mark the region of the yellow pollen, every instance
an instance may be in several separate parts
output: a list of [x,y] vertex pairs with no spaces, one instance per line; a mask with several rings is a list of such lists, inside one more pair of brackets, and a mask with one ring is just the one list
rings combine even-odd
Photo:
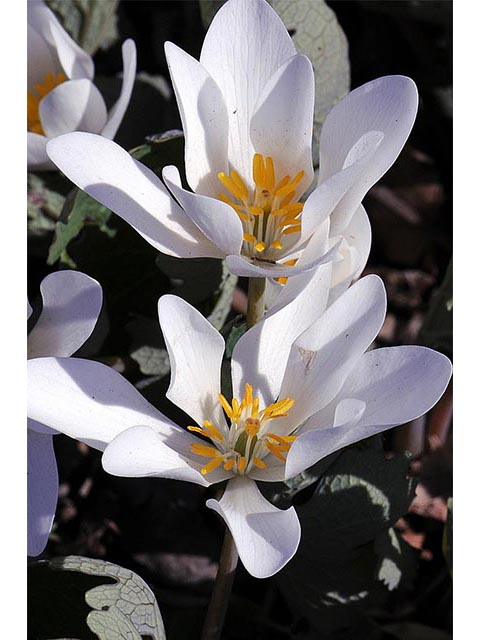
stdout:
[[63,73],[54,74],[49,72],[45,76],[44,84],[38,84],[34,86],[34,92],[27,90],[27,130],[41,135],[45,135],[40,120],[39,108],[41,100],[55,88],[68,79]]
[[218,467],[222,464],[224,459],[223,456],[219,455],[213,459],[208,463],[201,469],[201,475],[205,475],[209,473]]
[[207,459],[200,470],[203,476],[222,466],[225,471],[241,475],[248,474],[252,468],[265,469],[268,464],[264,459],[270,453],[281,461],[285,461],[288,452],[296,436],[288,435],[278,435],[266,426],[276,418],[287,416],[295,401],[288,397],[282,398],[259,410],[260,400],[254,393],[252,385],[245,383],[243,398],[233,397],[229,403],[223,394],[218,395],[219,402],[230,421],[230,426],[217,428],[210,420],[205,420],[202,427],[193,425],[186,428],[209,439],[213,446],[197,442],[191,443],[191,453]]
[[256,152],[253,157],[251,176],[241,176],[236,169],[231,169],[229,174],[222,172],[218,173],[218,179],[228,193],[219,194],[218,198],[233,208],[241,220],[243,232],[242,254],[252,259],[256,259],[274,264],[282,262],[282,254],[292,247],[296,240],[286,242],[286,236],[296,233],[301,230],[301,215],[304,204],[297,201],[301,194],[299,186],[305,175],[304,171],[297,172],[294,177],[286,175],[277,180],[274,158]]
[[242,473],[245,469],[247,465],[247,461],[245,457],[241,456],[243,457],[240,457],[237,463],[237,467],[240,473]]

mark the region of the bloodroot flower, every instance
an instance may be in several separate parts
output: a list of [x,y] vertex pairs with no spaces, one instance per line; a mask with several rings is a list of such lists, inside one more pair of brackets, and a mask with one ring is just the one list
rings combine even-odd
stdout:
[[63,28],[52,11],[40,0],[28,0],[28,71],[27,114],[28,166],[29,170],[57,169],[47,156],[46,147],[48,140],[71,131],[88,131],[110,138],[114,137],[120,125],[130,100],[136,72],[136,49],[132,40],[125,41],[122,48],[123,62],[123,79],[120,97],[108,114],[102,95],[93,83],[94,65],[92,58],[69,35]]
[[[177,297],[168,294],[159,300],[159,318],[171,362],[171,382],[166,396],[192,418],[184,429],[174,424],[147,402],[120,374],[100,363],[71,358],[43,358],[29,362],[29,416],[104,451],[103,466],[111,474],[130,477],[154,476],[194,482],[204,486],[227,481],[222,498],[207,500],[207,506],[221,514],[231,532],[244,566],[254,577],[265,578],[279,571],[295,554],[300,538],[300,523],[293,507],[281,511],[262,496],[256,481],[280,481],[294,476],[337,449],[410,420],[428,411],[441,396],[451,375],[451,363],[445,356],[425,347],[403,346],[367,351],[383,324],[386,307],[385,288],[377,276],[365,276],[326,309],[328,286],[322,290],[318,282],[307,285],[298,296],[275,313],[268,314],[236,342],[231,361],[232,397],[222,394],[220,374],[225,345],[223,338],[196,309]],[[313,291],[324,291],[315,297]]]
[[[102,291],[99,283],[81,272],[63,270],[45,277],[40,286],[43,303],[42,311],[35,325],[28,336],[27,348],[28,358],[38,358],[49,355],[70,356],[82,346],[94,329],[102,304]],[[28,509],[28,556],[38,556],[45,548],[52,525],[58,498],[58,476],[52,438],[57,432],[41,422],[28,418],[27,441],[28,476],[27,487]],[[33,311],[28,304],[28,318]]]
[[[297,53],[292,40],[280,18],[265,0],[229,0],[219,9],[206,34],[199,62],[171,42],[164,45],[185,135],[185,165],[189,191],[182,186],[177,167],[165,166],[162,176],[173,200],[158,177],[117,145],[93,135],[77,133],[59,137],[48,145],[49,158],[77,185],[130,223],[143,237],[162,252],[182,257],[208,256],[225,258],[232,273],[249,277],[286,278],[331,261],[337,253],[342,260],[333,281],[357,278],[363,268],[370,248],[370,225],[361,201],[368,190],[394,162],[410,133],[417,111],[418,96],[414,81],[402,76],[382,77],[352,91],[332,109],[325,121],[320,140],[320,164],[318,185],[306,199],[302,200],[314,177],[311,146],[315,95],[314,71],[308,58]],[[309,246],[309,259],[304,255]]]

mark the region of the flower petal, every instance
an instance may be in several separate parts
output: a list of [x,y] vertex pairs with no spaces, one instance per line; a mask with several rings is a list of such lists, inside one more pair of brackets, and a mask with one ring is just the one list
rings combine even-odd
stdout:
[[39,110],[41,123],[47,137],[52,138],[70,132],[79,130],[99,133],[106,123],[107,113],[104,101],[99,91],[89,79],[79,79],[64,82],[48,93],[40,102]]
[[155,248],[167,254],[179,257],[218,257],[222,255],[217,248],[208,241],[195,225],[169,195],[161,180],[149,169],[136,160],[117,144],[101,136],[79,132],[61,136],[49,142],[47,151],[50,157],[66,176],[80,188],[116,213],[128,223]]
[[167,186],[187,215],[204,235],[225,254],[234,253],[239,253],[243,242],[243,227],[240,219],[232,207],[218,199],[193,193],[182,188],[180,176],[177,168],[173,166],[168,166],[163,169],[162,176]]
[[40,286],[43,302],[42,312],[36,324],[28,336],[28,357],[32,358],[50,355],[55,356],[70,356],[81,347],[91,334],[97,321],[102,305],[102,290],[98,282],[83,273],[69,270],[63,270],[48,275],[42,282]]
[[53,445],[52,436],[40,434],[27,428],[27,488],[28,520],[27,524],[28,550],[28,556],[36,556],[43,552],[47,543],[49,534],[52,526],[58,499],[58,474]]
[[238,276],[249,277],[262,277],[270,278],[287,277],[289,278],[316,268],[321,265],[329,263],[336,259],[340,243],[327,250],[324,244],[324,239],[323,234],[318,236],[313,241],[310,237],[310,242],[319,248],[314,258],[307,262],[302,263],[298,263],[294,266],[288,266],[279,262],[273,264],[257,261],[253,261],[240,255],[228,255],[226,261],[230,271]]
[[[354,189],[354,184],[362,184],[363,177],[382,142],[384,136],[382,132],[376,131],[369,131],[362,135],[356,142],[351,149],[343,167],[337,172],[319,184],[306,200],[302,213],[302,224],[301,235],[302,239],[307,238],[326,218],[331,217],[350,190]],[[331,236],[341,235],[355,211],[360,205],[361,198],[359,198],[353,211],[349,211],[348,215],[343,218],[343,226],[337,226],[331,229]]]
[[293,506],[284,511],[275,507],[262,496],[255,482],[245,477],[237,477],[229,482],[220,501],[209,499],[206,504],[210,508],[216,511],[225,521],[234,539],[240,559],[248,572],[253,576],[259,578],[267,578],[280,571],[296,552],[300,539],[301,532],[299,520]]
[[47,43],[45,39],[30,23],[30,6],[34,3],[28,2],[28,17],[29,21],[27,29],[27,55],[28,77],[27,85],[29,90],[32,91],[36,84],[44,84],[47,72],[56,74],[62,71],[60,63],[55,54]]
[[192,482],[208,487],[209,482],[176,451],[164,443],[158,433],[148,426],[133,426],[120,433],[107,446],[102,457],[103,468],[112,475],[126,477],[159,477]]
[[136,66],[137,62],[136,47],[133,40],[129,39],[122,44],[123,74],[122,85],[120,95],[118,99],[111,109],[108,115],[107,121],[100,134],[110,139],[114,138],[122,121],[130,101],[131,96],[135,80]]
[[296,338],[321,315],[327,304],[331,272],[331,266],[327,264],[309,273],[309,277],[297,276],[302,279],[303,288],[299,286],[295,291],[296,296],[285,300],[283,306],[277,305],[239,339],[234,348],[231,361],[233,394],[236,398],[242,395],[246,382],[253,386],[255,394],[267,405],[275,401],[280,389],[291,347]]
[[386,297],[384,285],[379,277],[371,275],[361,279],[334,302],[295,342],[291,350],[280,392],[280,397],[291,397],[296,401],[287,418],[280,418],[276,423],[276,431],[289,430],[301,424],[308,418],[325,406],[338,394],[346,378],[361,356],[377,335],[383,323],[386,311]]
[[349,190],[338,204],[332,216],[332,234],[335,235],[345,227],[366,193],[393,164],[409,136],[416,116],[418,104],[418,92],[415,84],[411,79],[404,76],[385,76],[365,84],[351,92],[335,105],[328,115],[322,127],[320,142],[320,162],[319,183],[324,182],[344,167],[351,151],[359,139],[372,130],[383,133],[383,137],[375,152],[370,158],[360,179],[354,182]]
[[101,450],[117,435],[127,428],[141,424],[157,431],[165,443],[183,455],[189,455],[191,438],[185,431],[173,423],[145,400],[135,388],[117,372],[101,363],[75,358],[49,358],[34,358],[27,362],[28,378],[28,417]]
[[232,168],[236,169],[247,182],[251,183],[251,170],[254,148],[250,141],[250,121],[259,97],[267,81],[287,59],[296,54],[296,50],[284,24],[275,12],[265,0],[232,0],[223,5],[216,14],[207,32],[201,52],[200,61],[218,85],[224,97],[229,120],[228,143],[229,160]]
[[48,140],[45,136],[31,132],[27,132],[27,162],[29,171],[49,170],[57,168],[47,155],[46,147]]
[[311,152],[315,95],[315,83],[312,65],[305,55],[296,55],[285,62],[268,80],[258,100],[251,120],[250,131],[251,139],[256,152],[274,158],[275,170],[278,177],[289,175],[293,178],[300,171],[305,171],[305,176],[297,185],[297,195],[301,195],[311,183],[314,175]]
[[219,172],[228,172],[228,118],[225,104],[221,91],[209,74],[199,62],[172,43],[168,42],[165,45],[165,52],[181,118],[185,139],[185,167],[188,184],[194,192],[215,197],[221,189],[217,176]]
[[356,364],[335,401],[335,419],[332,427],[325,429],[325,413],[331,413],[332,407],[311,417],[302,428],[301,433],[289,451],[286,467],[286,477],[292,477],[338,449],[419,417],[431,409],[441,397],[451,377],[451,362],[443,355],[426,347],[400,346],[373,350],[364,354]]
[[221,393],[220,380],[222,360],[225,347],[224,339],[214,327],[192,306],[177,296],[165,295],[160,298],[158,305],[159,319],[171,363],[171,377],[167,397],[196,421],[199,425],[203,425],[204,420],[208,420],[221,429],[225,426],[225,419],[217,396]]
[[[28,1],[28,22],[45,40],[50,46],[55,54],[58,58],[63,69],[68,78],[83,78],[92,79],[94,74],[94,65],[91,56],[84,51],[70,36],[63,28],[53,12],[43,3],[43,2],[37,1]],[[52,71],[50,68],[44,71]]]

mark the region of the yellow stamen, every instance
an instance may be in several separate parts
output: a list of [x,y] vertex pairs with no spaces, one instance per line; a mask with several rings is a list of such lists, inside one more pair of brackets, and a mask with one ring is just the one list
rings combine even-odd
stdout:
[[237,171],[233,170],[232,170],[230,174],[231,178],[242,194],[243,195],[242,200],[248,200],[249,196],[249,192],[248,189],[240,175],[239,175]]
[[218,428],[215,427],[210,421],[206,420],[204,422],[205,429],[215,438],[221,441],[225,440],[224,439],[223,435]]
[[263,469],[267,467],[266,463],[262,460],[257,457],[254,457],[252,460],[254,465],[261,469]]
[[297,214],[303,211],[304,205],[304,203],[298,202],[300,203],[296,203],[290,204],[285,207],[288,213],[291,214]]
[[260,252],[260,253],[264,251],[266,247],[265,243],[262,241],[258,241],[254,246],[255,251]]
[[275,172],[273,160],[271,157],[267,157],[265,163],[265,170],[264,187],[269,190],[273,189],[275,185]]
[[191,449],[194,454],[199,455],[205,457],[209,457],[213,458],[219,455],[219,451],[214,447],[209,446],[198,443],[191,443]]
[[279,445],[274,444],[267,441],[265,444],[266,448],[278,459],[283,462],[286,462],[286,458],[283,456],[281,452],[282,450]]
[[64,73],[53,74],[49,72],[45,76],[44,84],[38,84],[34,86],[35,93],[31,91],[27,91],[27,130],[44,136],[44,131],[40,121],[39,108],[41,100],[55,88],[67,79]]
[[243,236],[243,240],[250,243],[255,243],[257,242],[257,238],[253,235],[249,233],[244,233]]
[[209,473],[218,467],[223,463],[224,457],[220,455],[219,456],[213,459],[208,463],[201,469],[201,475],[205,475]]
[[224,467],[224,468],[227,472],[228,471],[232,470],[235,464],[235,462],[233,459],[229,459],[225,462]]
[[224,394],[219,394],[219,400],[228,418],[232,419],[233,415],[233,411],[232,408],[226,399],[223,395]]
[[252,437],[257,435],[259,431],[260,427],[260,420],[255,418],[254,418],[249,417],[245,422],[245,431],[246,431],[248,435]]
[[280,207],[284,207],[288,205],[294,197],[295,195],[295,191],[293,190],[280,202]]
[[301,180],[302,180],[305,175],[305,173],[302,169],[302,171],[298,172],[294,178],[291,183],[292,185],[297,186]]
[[241,473],[245,470],[247,463],[247,462],[246,458],[242,456],[243,457],[240,457],[237,463],[237,467],[240,473],[241,471]]
[[282,198],[286,196],[295,191],[295,186],[290,183],[289,183],[276,191],[275,196],[278,198]]
[[284,229],[283,232],[285,234],[290,234],[294,233],[302,231],[301,230],[301,225],[299,224]]
[[250,206],[248,209],[250,214],[254,216],[262,215],[264,213],[264,209],[262,207],[258,206]]
[[274,216],[286,215],[288,213],[287,209],[278,208],[280,209],[273,210],[271,211],[271,215]]
[[280,250],[283,248],[283,244],[280,241],[276,240],[272,243],[272,247],[275,249]]
[[218,178],[225,188],[235,197],[242,202],[245,198],[244,197],[244,193],[241,188],[237,185],[231,177],[227,175],[223,172],[218,173]]
[[276,187],[276,192],[290,182],[290,177],[291,176],[287,175],[281,180],[280,180]]
[[244,399],[247,407],[253,404],[253,389],[251,385],[247,383],[246,383],[245,388]]
[[255,154],[253,160],[253,178],[255,183],[258,187],[262,188],[264,182],[265,170],[264,162],[262,154]]

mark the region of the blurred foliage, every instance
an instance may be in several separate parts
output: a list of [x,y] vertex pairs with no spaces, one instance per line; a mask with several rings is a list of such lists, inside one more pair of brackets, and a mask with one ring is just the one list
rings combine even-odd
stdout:
[[33,562],[28,568],[30,586],[29,593],[29,637],[40,639],[55,638],[60,636],[85,640],[90,638],[102,640],[141,640],[147,638],[162,640],[166,638],[161,615],[153,593],[142,579],[133,572],[108,562],[79,556],[69,556],[43,561]]
[[431,348],[441,351],[451,358],[453,354],[453,276],[452,261],[450,260],[447,270],[442,283],[432,296],[426,316],[421,330],[419,334],[419,342]]
[[107,49],[118,39],[117,22],[117,12],[119,0],[47,0],[47,4],[57,15],[65,28],[73,38],[84,50],[93,55],[99,48]]

